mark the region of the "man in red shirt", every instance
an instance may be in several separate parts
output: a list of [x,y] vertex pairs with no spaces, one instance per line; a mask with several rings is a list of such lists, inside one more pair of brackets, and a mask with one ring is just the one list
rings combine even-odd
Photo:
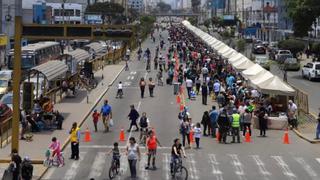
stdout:
[[147,146],[148,150],[148,163],[146,168],[144,169],[150,169],[150,161],[152,157],[152,164],[154,171],[156,168],[155,163],[155,159],[157,147],[158,144],[161,147],[160,143],[157,138],[154,132],[152,131],[154,130],[150,130],[148,133],[148,137],[146,141]]
[[96,111],[98,110],[94,110],[94,114],[93,112],[92,116],[95,129],[95,132],[97,132],[97,125],[100,115],[101,114]]

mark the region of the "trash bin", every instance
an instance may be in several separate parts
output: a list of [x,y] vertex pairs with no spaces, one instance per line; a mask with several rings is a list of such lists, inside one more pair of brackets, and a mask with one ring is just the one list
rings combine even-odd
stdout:
[[180,83],[179,82],[175,82],[173,83],[174,91],[174,95],[177,95],[179,93]]

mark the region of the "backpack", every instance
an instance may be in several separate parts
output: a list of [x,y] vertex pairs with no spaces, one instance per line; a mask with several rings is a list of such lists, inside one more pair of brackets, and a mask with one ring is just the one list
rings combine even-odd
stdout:
[[21,171],[21,175],[22,177],[26,177],[31,178],[33,174],[33,165],[29,162],[25,162],[22,164]]
[[144,128],[148,127],[148,125],[147,118],[145,117],[141,117],[139,125],[140,125],[140,127]]

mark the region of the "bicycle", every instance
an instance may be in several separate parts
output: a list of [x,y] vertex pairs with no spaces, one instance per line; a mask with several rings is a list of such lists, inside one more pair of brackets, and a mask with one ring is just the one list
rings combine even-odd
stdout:
[[[116,177],[116,176],[120,174],[120,166],[117,161],[118,160],[112,159],[111,166],[109,169],[109,178],[112,179]],[[120,160],[120,157],[119,158]]]
[[118,89],[117,93],[116,98],[118,98],[122,99],[123,95],[123,90],[122,89]]
[[58,159],[58,155],[56,155],[53,157],[51,157],[51,151],[49,150],[47,150],[46,155],[45,154],[46,158],[43,162],[43,165],[47,167],[51,167],[54,166],[59,167],[60,165],[64,165],[64,163],[65,161],[64,162],[63,152],[60,152],[60,158],[62,162],[61,164],[60,161]]
[[171,174],[173,179],[180,180],[187,180],[188,178],[188,171],[182,164],[182,158],[180,157],[176,159],[175,160],[173,164],[173,170]]

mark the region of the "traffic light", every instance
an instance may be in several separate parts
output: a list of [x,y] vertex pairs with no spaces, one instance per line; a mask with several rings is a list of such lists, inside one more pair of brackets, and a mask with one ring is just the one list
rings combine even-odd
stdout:
[[31,82],[24,82],[23,85],[23,109],[27,110],[31,110],[33,108],[34,92],[34,84]]

